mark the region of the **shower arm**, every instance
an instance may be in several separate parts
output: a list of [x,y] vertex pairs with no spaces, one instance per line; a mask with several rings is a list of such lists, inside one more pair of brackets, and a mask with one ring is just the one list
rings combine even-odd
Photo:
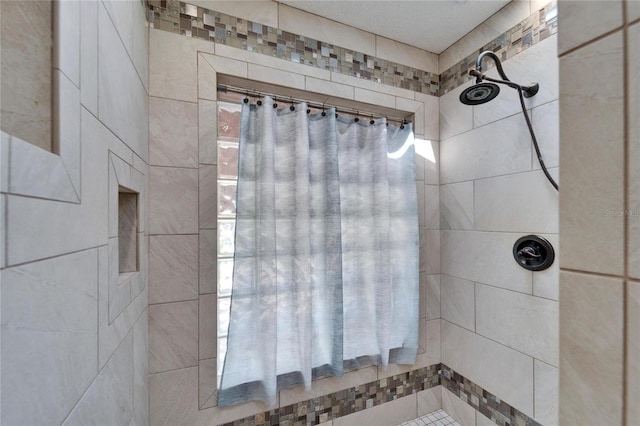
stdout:
[[[506,85],[517,90],[519,89],[524,91],[525,93],[530,90],[531,90],[531,86],[523,86],[515,83],[507,79],[500,80],[498,79],[494,79],[489,77],[477,70],[470,70],[469,75],[476,77],[476,83],[480,83],[484,80],[487,81]],[[501,73],[501,76],[504,77],[504,73]]]
[[476,69],[479,75],[471,74],[477,77],[476,83],[481,83],[480,77],[482,74],[482,60],[486,57],[492,59],[496,66],[498,72],[504,81],[511,81],[507,77],[502,67],[501,62],[497,55],[491,51],[484,51],[480,53],[476,60]]
[[[513,83],[508,78],[505,73],[500,60],[496,54],[491,51],[484,51],[476,58],[476,70],[469,70],[469,75],[476,77],[476,84],[480,83],[484,80],[496,83],[504,84],[510,87],[523,92],[525,98],[529,98],[535,95],[539,91],[539,86],[537,83],[533,83],[529,86],[524,86]],[[485,57],[491,58],[495,64],[498,72],[502,80],[494,79],[488,77],[482,73],[482,62]]]

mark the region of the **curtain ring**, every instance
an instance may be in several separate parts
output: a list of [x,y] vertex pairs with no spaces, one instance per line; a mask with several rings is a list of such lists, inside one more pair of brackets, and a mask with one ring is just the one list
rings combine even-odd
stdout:
[[262,105],[262,100],[259,99],[256,103],[259,107],[260,106]]
[[356,116],[354,120],[354,122],[357,122],[355,123],[359,122],[358,111],[356,111]]
[[325,106],[323,102],[322,108],[322,112],[321,114],[324,118],[326,115]]
[[400,125],[400,129],[404,129],[406,121],[404,118],[402,121],[402,124]]
[[293,98],[291,98],[291,104],[289,109],[291,110],[289,111],[294,111],[295,109],[294,103],[293,102]]
[[273,107],[275,110],[277,107],[277,100],[274,96],[274,100]]

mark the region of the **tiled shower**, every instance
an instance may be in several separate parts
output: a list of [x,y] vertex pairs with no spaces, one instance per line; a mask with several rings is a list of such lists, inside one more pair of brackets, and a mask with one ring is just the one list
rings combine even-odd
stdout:
[[[57,36],[51,66],[54,127],[38,127],[35,135],[14,130],[21,126],[3,119],[0,152],[0,260],[2,287],[1,423],[5,424],[204,425],[256,425],[543,424],[635,424],[639,388],[640,294],[637,241],[640,195],[637,176],[640,52],[640,2],[629,0],[594,2],[515,0],[438,55],[271,1],[252,2],[250,7],[233,2],[125,1],[56,2],[48,12],[29,10],[22,15],[52,13]],[[254,402],[218,409],[216,388],[224,343],[226,254],[232,175],[235,119],[227,114],[243,97],[227,94],[221,86],[243,86],[289,98],[301,98],[412,120],[415,131],[420,244],[420,347],[416,365],[371,366],[316,380],[310,392],[301,387],[281,391],[275,406]],[[541,91],[526,102],[547,166],[562,188],[559,196],[541,173],[515,93],[507,88],[491,103],[470,107],[457,98],[471,83],[467,76],[481,50],[495,51],[513,81],[538,81]],[[549,270],[528,272],[514,262],[511,247],[520,236],[538,234],[551,242],[558,258]],[[5,85],[6,75],[20,79],[20,54],[16,63],[3,61],[2,114],[21,103]],[[3,53],[29,49],[19,38],[6,50],[9,6],[2,5]],[[37,90],[24,89],[19,96],[40,101]]]

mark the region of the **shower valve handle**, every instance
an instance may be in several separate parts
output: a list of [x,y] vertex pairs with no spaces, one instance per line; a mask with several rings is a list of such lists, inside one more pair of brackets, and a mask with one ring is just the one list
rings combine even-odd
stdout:
[[533,247],[529,245],[521,249],[518,253],[518,255],[531,259],[532,258],[537,258],[541,257],[541,255],[536,248]]

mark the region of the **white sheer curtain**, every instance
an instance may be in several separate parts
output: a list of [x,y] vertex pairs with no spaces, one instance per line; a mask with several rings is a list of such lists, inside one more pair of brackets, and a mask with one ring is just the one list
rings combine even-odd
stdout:
[[233,288],[227,349],[219,394],[219,407],[250,400],[262,400],[273,405],[280,389],[302,383],[309,389],[313,377],[342,374],[343,369],[371,364],[414,363],[418,346],[418,219],[412,126],[396,127],[379,120],[374,124],[335,116],[334,109],[325,114],[306,114],[306,104],[297,105],[294,111],[273,109],[273,100],[266,96],[262,106],[243,104],[241,117]]

